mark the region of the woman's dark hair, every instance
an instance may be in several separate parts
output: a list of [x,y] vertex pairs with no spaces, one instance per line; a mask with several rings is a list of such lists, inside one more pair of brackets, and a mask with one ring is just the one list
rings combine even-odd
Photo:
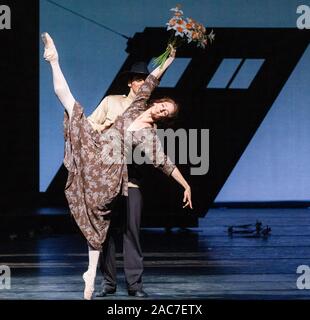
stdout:
[[150,108],[154,103],[162,103],[167,102],[171,103],[174,107],[174,113],[168,117],[162,118],[162,119],[157,121],[157,124],[162,127],[166,127],[167,128],[173,125],[179,113],[179,105],[172,99],[168,97],[162,97],[164,98],[155,99],[151,100],[148,105],[149,105]]

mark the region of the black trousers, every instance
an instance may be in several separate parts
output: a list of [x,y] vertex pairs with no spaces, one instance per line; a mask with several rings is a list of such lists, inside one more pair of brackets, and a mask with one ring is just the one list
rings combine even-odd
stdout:
[[[130,187],[128,190],[128,194],[125,212],[120,212],[121,218],[125,218],[121,229],[123,234],[123,248],[124,270],[127,287],[128,290],[138,290],[142,289],[143,257],[139,238],[139,234],[141,219],[142,206],[143,204],[141,192],[139,188],[134,188]],[[112,212],[111,225],[108,232],[106,240],[104,243],[102,252],[100,255],[100,262],[99,266],[104,278],[103,285],[108,289],[112,289],[116,288],[117,284],[116,259],[116,250],[115,245],[116,231],[113,225],[113,218],[117,217]]]

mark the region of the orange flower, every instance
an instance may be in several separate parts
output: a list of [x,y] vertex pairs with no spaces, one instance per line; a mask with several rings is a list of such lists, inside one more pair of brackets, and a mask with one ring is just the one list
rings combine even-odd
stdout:
[[185,30],[181,27],[177,27],[177,31],[181,33]]
[[193,26],[191,23],[187,23],[186,26],[186,28],[190,30],[191,28],[192,30]]
[[177,22],[178,24],[183,25],[185,23],[183,19],[179,19]]

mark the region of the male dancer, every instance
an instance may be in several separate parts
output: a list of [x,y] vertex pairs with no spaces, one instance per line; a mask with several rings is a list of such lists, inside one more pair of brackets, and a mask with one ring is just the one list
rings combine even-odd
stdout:
[[[143,257],[139,239],[139,235],[142,207],[142,196],[139,188],[140,184],[140,175],[136,164],[130,164],[128,168],[129,181],[128,186],[127,209],[123,234],[123,253],[125,278],[127,283],[128,295],[136,297],[147,297],[147,293],[142,288]],[[133,65],[131,69],[125,73],[128,78],[128,84],[130,91],[128,95],[112,95],[105,97],[93,113],[88,118],[94,129],[101,131],[109,127],[114,123],[115,119],[127,109],[135,98],[136,94],[149,73],[145,62],[138,62]],[[116,280],[115,236],[113,228],[110,228],[100,258],[100,269],[104,277],[102,289],[97,295],[97,297],[103,297],[109,294],[115,293],[117,285]],[[112,226],[113,224],[113,214],[112,216]]]

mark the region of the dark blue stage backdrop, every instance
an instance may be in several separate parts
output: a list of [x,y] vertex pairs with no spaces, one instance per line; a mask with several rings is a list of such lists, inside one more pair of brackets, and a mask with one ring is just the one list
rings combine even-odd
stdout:
[[[142,32],[147,27],[163,27],[170,17],[169,9],[177,5],[175,0],[137,0],[133,1],[117,0],[54,0],[58,4],[75,11],[91,20],[98,22],[101,26],[74,14],[47,0],[40,0],[40,32],[47,31],[53,36],[60,53],[62,67],[74,95],[84,106],[87,114],[91,113],[102,98],[127,57],[127,39],[104,28],[103,25],[132,38],[136,32]],[[306,50],[227,180],[217,197],[215,202],[284,201],[310,201],[310,196],[310,140],[310,46]],[[185,0],[181,2],[185,15],[193,17],[207,26],[231,28],[297,28],[296,23],[299,16],[296,12],[299,5],[303,4],[310,5],[310,1],[278,0]],[[41,54],[40,64],[40,191],[45,192],[62,164],[63,156],[63,144],[62,127],[63,109],[53,92],[50,70],[46,66]],[[212,78],[208,86],[220,87],[227,77],[232,77],[236,61],[227,60],[218,71],[217,78]],[[172,85],[177,82],[190,59],[179,59],[163,80],[162,86]],[[260,67],[260,60],[248,66],[230,90],[242,88],[244,82],[251,81]]]

